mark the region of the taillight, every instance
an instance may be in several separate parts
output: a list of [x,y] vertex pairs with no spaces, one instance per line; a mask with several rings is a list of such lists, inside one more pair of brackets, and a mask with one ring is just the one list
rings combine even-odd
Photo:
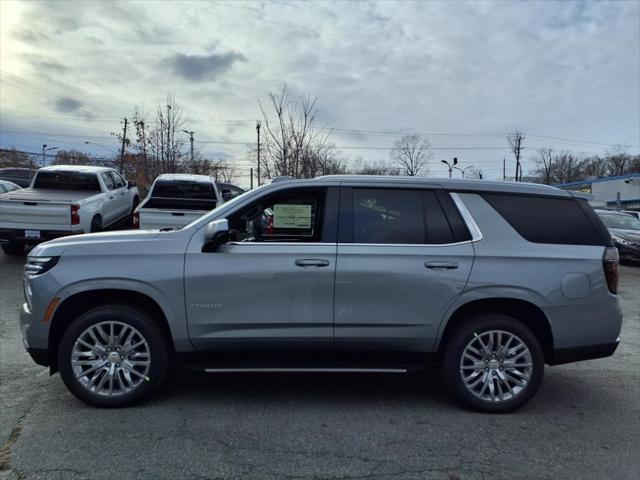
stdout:
[[612,294],[617,294],[619,275],[619,256],[617,248],[613,247],[606,247],[603,257],[603,267],[609,290]]
[[71,216],[71,223],[72,225],[76,225],[80,224],[80,217],[78,212],[81,206],[77,205],[72,205],[70,206]]
[[139,229],[140,227],[139,215],[139,211],[134,211],[132,219],[133,228],[135,229]]

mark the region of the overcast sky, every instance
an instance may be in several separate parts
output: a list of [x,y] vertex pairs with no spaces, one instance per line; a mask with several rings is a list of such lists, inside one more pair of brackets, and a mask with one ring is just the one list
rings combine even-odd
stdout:
[[350,133],[335,131],[331,137],[345,160],[389,158],[387,148],[399,137],[392,132],[423,132],[434,146],[431,175],[447,175],[439,160],[457,156],[463,165],[481,167],[487,178],[501,178],[502,158],[508,155],[504,133],[518,129],[527,133],[525,157],[530,158],[538,147],[549,146],[578,153],[603,153],[614,144],[627,144],[631,153],[640,153],[640,3],[636,1],[596,2],[304,2],[118,2],[76,1],[16,2],[1,0],[0,41],[0,146],[40,152],[42,144],[105,153],[104,148],[83,144],[86,139],[117,151],[117,142],[111,133],[122,128],[119,121],[141,103],[151,113],[170,90],[191,119],[188,129],[195,131],[195,140],[226,143],[197,143],[205,153],[230,158],[248,170],[244,142],[255,142],[255,122],[259,115],[257,100],[287,83],[292,92],[318,95],[320,121],[332,128],[365,131]]

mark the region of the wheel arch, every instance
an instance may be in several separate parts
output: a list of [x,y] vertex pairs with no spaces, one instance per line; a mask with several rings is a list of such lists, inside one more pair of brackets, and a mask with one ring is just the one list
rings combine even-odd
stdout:
[[93,308],[105,305],[125,305],[148,313],[160,328],[172,358],[175,354],[175,349],[169,324],[166,314],[159,304],[151,297],[143,293],[134,291],[104,288],[79,292],[67,297],[56,309],[50,321],[48,347],[51,373],[57,372],[57,350],[63,335],[73,320],[83,313]]
[[530,328],[540,343],[544,355],[545,363],[552,363],[554,351],[553,335],[550,321],[540,307],[526,300],[511,298],[487,298],[473,300],[458,307],[449,318],[439,339],[436,349],[439,355],[441,355],[452,333],[457,327],[475,315],[493,313],[508,315],[520,321]]

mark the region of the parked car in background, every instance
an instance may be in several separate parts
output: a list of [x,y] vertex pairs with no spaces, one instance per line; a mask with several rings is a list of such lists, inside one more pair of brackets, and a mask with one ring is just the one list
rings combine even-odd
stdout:
[[640,211],[630,210],[622,210],[621,213],[623,213],[631,215],[640,220]]
[[618,346],[622,315],[617,296],[618,254],[604,225],[580,194],[540,185],[497,182],[343,175],[275,182],[240,195],[179,230],[111,232],[47,242],[31,250],[25,268],[25,299],[20,318],[25,344],[34,361],[60,373],[68,389],[84,402],[105,408],[129,405],[145,399],[161,384],[173,362],[192,362],[206,372],[252,371],[257,372],[404,372],[425,366],[430,358],[440,358],[449,392],[468,408],[489,412],[513,411],[531,399],[541,383],[546,363],[552,365],[610,356]]
[[621,260],[630,261],[640,261],[640,221],[637,217],[621,212],[610,210],[596,210],[597,214],[608,229],[611,235],[614,244],[618,249]]
[[21,188],[20,186],[10,181],[4,180],[0,180],[0,194],[5,193],[11,192],[15,190],[20,190]]
[[134,182],[128,182],[115,170],[103,167],[59,165],[41,168],[34,177],[31,188],[13,191],[0,197],[0,244],[5,253],[18,254],[23,252],[25,244],[34,244],[62,236],[92,232],[97,232],[130,216],[137,205],[139,200],[138,190]]
[[0,168],[0,180],[7,180],[12,182],[18,185],[23,188],[29,187],[34,176],[37,171],[38,170],[26,168],[12,167],[7,167],[5,168]]
[[147,229],[177,228],[187,225],[224,202],[218,187],[212,177],[203,175],[179,174],[162,174],[154,181],[147,196],[140,204],[134,213],[133,222],[134,228]]
[[234,185],[228,183],[218,182],[217,185],[224,202],[228,201],[245,192],[245,190],[241,188]]

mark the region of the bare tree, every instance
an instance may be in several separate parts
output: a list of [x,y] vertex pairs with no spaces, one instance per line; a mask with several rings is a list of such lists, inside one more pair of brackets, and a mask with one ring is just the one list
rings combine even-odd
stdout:
[[331,132],[322,127],[317,127],[315,123],[317,111],[317,97],[303,95],[293,101],[290,97],[285,84],[279,94],[269,93],[270,106],[276,118],[270,119],[265,107],[258,101],[264,121],[264,137],[261,164],[266,178],[281,175],[289,175],[295,178],[311,178],[318,174],[318,159],[327,158],[327,152],[331,147],[326,143]]
[[29,155],[16,149],[14,146],[10,149],[0,149],[0,168],[5,167],[20,167],[27,168],[33,163],[30,159]]
[[366,162],[361,159],[358,159],[353,170],[353,174],[364,175],[384,175],[397,176],[401,174],[400,169],[396,166],[382,160],[370,162]]
[[516,168],[515,181],[522,181],[522,168],[520,160],[523,148],[523,143],[526,137],[525,134],[519,131],[515,131],[515,132],[507,136],[507,141],[511,150],[514,155],[516,162]]
[[428,171],[428,160],[432,158],[433,154],[429,150],[431,145],[427,139],[423,139],[420,135],[406,135],[395,142],[394,146],[390,152],[390,157],[395,164],[398,165],[402,174],[410,176],[425,175]]
[[627,164],[631,162],[631,157],[624,148],[623,146],[617,145],[612,151],[607,153],[607,171],[608,175],[615,176],[619,176],[625,174],[626,170]]
[[538,155],[535,160],[537,166],[534,175],[541,179],[543,184],[544,183],[548,185],[551,184],[552,172],[554,163],[553,148],[542,148],[538,150]]
[[606,158],[602,158],[598,156],[588,157],[580,161],[581,176],[586,179],[593,178],[598,178],[603,177],[607,175],[607,165]]
[[91,157],[85,153],[77,150],[71,149],[73,150],[57,150],[55,158],[52,164],[55,165],[94,165],[95,163]]

